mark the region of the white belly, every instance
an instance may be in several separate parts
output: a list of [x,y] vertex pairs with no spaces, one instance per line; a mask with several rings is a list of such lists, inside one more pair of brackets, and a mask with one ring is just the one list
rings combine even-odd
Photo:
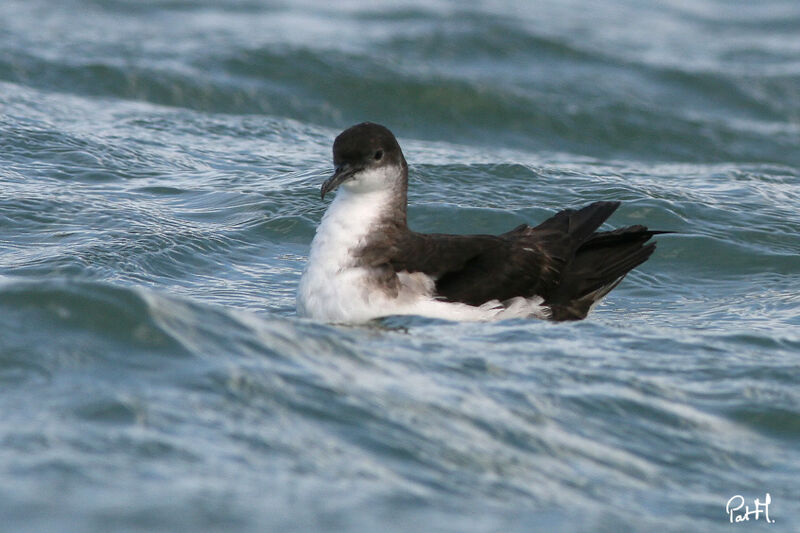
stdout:
[[328,268],[328,265],[316,264],[310,262],[301,279],[297,297],[297,310],[299,315],[327,322],[342,323],[351,323],[364,322],[385,315],[385,311],[381,312],[390,302],[378,292],[369,290],[369,275],[365,268]]

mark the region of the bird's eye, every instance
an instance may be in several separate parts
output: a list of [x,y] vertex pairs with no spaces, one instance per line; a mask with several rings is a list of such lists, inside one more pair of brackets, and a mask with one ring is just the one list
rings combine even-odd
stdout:
[[382,159],[383,155],[383,151],[381,150],[377,150],[374,155],[374,159],[377,160],[378,160]]

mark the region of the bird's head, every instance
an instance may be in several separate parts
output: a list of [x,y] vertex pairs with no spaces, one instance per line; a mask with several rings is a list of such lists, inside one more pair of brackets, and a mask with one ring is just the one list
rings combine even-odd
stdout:
[[407,185],[407,165],[397,140],[389,129],[379,124],[364,122],[351,127],[339,134],[333,143],[333,161],[336,172],[322,184],[321,197],[341,186],[351,192],[356,193],[395,189],[400,188],[404,192]]

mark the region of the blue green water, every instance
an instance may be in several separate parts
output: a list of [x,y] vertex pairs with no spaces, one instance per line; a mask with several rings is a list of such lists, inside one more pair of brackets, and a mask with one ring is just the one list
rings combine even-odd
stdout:
[[[232,1],[6,0],[0,3],[0,525],[1,531],[455,531],[797,531],[800,518],[800,5],[796,1],[638,0],[465,3],[439,0],[401,4]],[[397,133],[411,167],[409,224],[419,232],[494,233],[596,200],[623,200],[610,226],[641,223],[679,233],[659,237],[659,250],[582,323],[555,324],[535,320],[461,325],[407,316],[367,327],[334,327],[295,317],[294,293],[316,225],[325,209],[318,188],[331,171],[330,147],[337,132],[363,119],[383,123]],[[768,492],[772,523],[730,524],[724,505],[734,495],[763,500]]]

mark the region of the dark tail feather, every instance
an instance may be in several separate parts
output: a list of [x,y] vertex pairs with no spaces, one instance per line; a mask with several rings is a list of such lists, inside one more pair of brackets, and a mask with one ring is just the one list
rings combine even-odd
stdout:
[[545,303],[551,307],[553,320],[572,320],[585,318],[592,305],[609,293],[624,277],[628,272],[648,259],[655,249],[656,243],[646,243],[653,235],[668,232],[650,231],[646,227],[637,225],[606,232],[595,232],[578,250],[564,273],[558,289],[550,295]]
[[530,231],[541,236],[548,231],[552,231],[562,239],[565,234],[569,236],[572,243],[582,243],[591,237],[599,226],[615,212],[621,202],[611,201],[602,201],[593,203],[578,210],[567,209],[558,213]]

